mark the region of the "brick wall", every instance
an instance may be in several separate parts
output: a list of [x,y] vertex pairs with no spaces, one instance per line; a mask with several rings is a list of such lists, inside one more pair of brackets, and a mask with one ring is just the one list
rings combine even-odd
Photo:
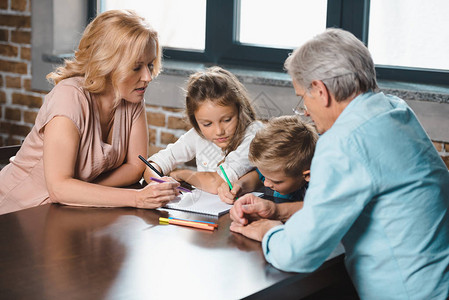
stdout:
[[[33,126],[38,111],[42,104],[46,92],[33,90],[31,88],[31,0],[0,0],[0,146],[21,144],[23,140]],[[147,117],[149,125],[151,148],[152,153],[160,149],[169,143],[173,142],[183,133],[190,128],[184,120],[182,109],[177,109],[147,106]]]
[[433,141],[433,143],[435,147],[438,151],[439,152],[441,157],[445,163],[449,170],[449,143],[448,143]]
[[[20,144],[28,133],[33,125],[38,111],[43,102],[44,92],[31,89],[31,0],[0,0],[0,146]],[[146,110],[149,128],[150,148],[150,153],[154,153],[168,144],[175,141],[187,130],[191,128],[185,120],[182,110],[165,107],[147,105]],[[435,146],[449,168],[449,143],[434,141]]]
[[0,0],[0,145],[7,145],[20,144],[33,125],[38,109],[42,105],[43,93],[31,90],[31,13],[30,0]]
[[191,128],[191,127],[184,114],[183,109],[172,108],[148,105],[146,106],[147,120],[149,128],[150,154],[155,153],[164,148],[167,144],[175,142],[181,135]]

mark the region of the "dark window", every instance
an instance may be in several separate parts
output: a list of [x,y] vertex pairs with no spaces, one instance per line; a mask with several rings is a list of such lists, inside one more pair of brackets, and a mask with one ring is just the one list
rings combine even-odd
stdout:
[[[326,27],[337,27],[345,29],[353,33],[368,46],[373,54],[379,79],[403,81],[410,82],[449,85],[449,62],[446,54],[441,57],[425,48],[419,49],[418,47],[443,39],[438,49],[446,47],[446,50],[439,53],[449,53],[449,40],[444,33],[449,24],[442,24],[437,28],[425,21],[440,16],[441,20],[449,20],[443,14],[449,7],[446,0],[437,0],[440,9],[432,9],[433,4],[424,1],[414,0],[418,4],[413,4],[408,0],[391,1],[387,0],[324,0],[320,1],[294,0],[279,0],[271,2],[256,0],[206,0],[187,1],[181,0],[200,7],[203,1],[204,12],[200,9],[183,12],[187,17],[187,21],[172,22],[175,28],[183,28],[205,15],[204,27],[195,25],[195,30],[206,31],[193,34],[194,37],[204,36],[204,43],[194,49],[184,49],[173,47],[164,47],[164,59],[202,62],[212,64],[246,66],[260,69],[282,71],[285,59],[294,48],[299,46],[303,41],[299,35],[306,34],[306,40]],[[408,39],[415,46],[401,50],[398,38],[396,44],[387,42],[396,36],[404,37],[404,26],[413,27],[417,21],[419,28],[424,28],[422,35],[425,42],[421,43]],[[291,36],[293,41],[290,45],[282,45],[282,40],[277,44],[273,42],[275,35],[269,32],[270,26],[275,27],[284,20],[291,21],[294,26],[284,25],[284,29],[277,29],[277,32]],[[387,62],[393,53],[400,54],[413,48],[417,49],[409,61]],[[435,66],[416,66],[414,62],[423,55],[439,62]],[[106,7],[105,2],[124,8],[128,5],[125,1],[102,0],[102,10]],[[257,35],[248,33],[246,29],[254,23],[261,28]],[[167,0],[142,0],[147,6],[171,2]],[[418,11],[423,12],[419,5],[428,8],[429,14],[424,14],[418,20],[413,16]],[[381,27],[386,21],[393,22],[391,28]],[[273,15],[257,16],[267,12]],[[152,9],[155,14],[161,13],[156,9]],[[403,26],[394,26],[395,21],[399,23]],[[254,19],[248,20],[254,11]],[[370,16],[374,22],[370,28]],[[143,9],[139,13],[152,11]],[[377,64],[377,56],[382,64]],[[92,3],[91,8],[99,7]],[[266,43],[263,37],[266,30]],[[414,6],[414,10],[406,9]],[[269,27],[261,26],[268,23]],[[168,14],[174,13],[174,8]],[[388,34],[382,34],[386,29]],[[371,8],[374,15],[370,15]],[[371,40],[368,35],[374,36]],[[321,5],[318,9],[315,5]]]

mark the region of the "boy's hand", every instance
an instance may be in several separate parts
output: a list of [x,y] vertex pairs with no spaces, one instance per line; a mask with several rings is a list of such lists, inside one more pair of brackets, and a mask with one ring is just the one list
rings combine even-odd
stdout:
[[250,221],[260,219],[277,219],[277,210],[276,205],[274,202],[260,198],[250,193],[243,196],[236,201],[230,211],[230,216],[234,223],[242,225],[247,225]]
[[235,183],[233,186],[232,190],[230,190],[228,184],[224,181],[218,188],[218,195],[222,201],[229,204],[233,204],[235,202],[237,195],[241,192],[242,188],[239,183]]

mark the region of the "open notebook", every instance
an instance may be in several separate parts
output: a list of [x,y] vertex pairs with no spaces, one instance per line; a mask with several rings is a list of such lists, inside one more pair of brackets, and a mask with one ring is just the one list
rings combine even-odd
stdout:
[[164,208],[179,210],[189,212],[212,215],[215,216],[220,216],[228,212],[232,206],[221,201],[218,195],[212,194],[198,189],[194,189],[191,193],[184,193],[168,203]]

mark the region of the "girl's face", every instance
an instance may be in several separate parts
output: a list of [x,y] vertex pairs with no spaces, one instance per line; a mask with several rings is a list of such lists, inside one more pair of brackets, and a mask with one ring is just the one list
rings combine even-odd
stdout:
[[215,144],[222,149],[226,148],[235,133],[238,122],[238,111],[236,105],[224,106],[220,106],[209,100],[205,100],[194,113],[195,118],[204,137]]
[[131,72],[123,82],[118,83],[118,89],[122,98],[129,102],[135,103],[139,103],[143,99],[146,89],[148,85],[152,80],[153,64],[156,58],[156,45],[154,41],[151,41],[147,46],[142,56],[138,58]]

